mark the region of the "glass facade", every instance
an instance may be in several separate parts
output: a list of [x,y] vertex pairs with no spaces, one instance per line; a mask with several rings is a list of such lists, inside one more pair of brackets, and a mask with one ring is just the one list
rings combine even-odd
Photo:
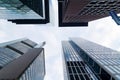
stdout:
[[[17,80],[43,80],[45,75],[45,62],[44,49],[42,47],[36,48],[35,49],[36,44],[37,46],[38,44],[28,39],[22,39],[24,40],[20,39],[22,40],[16,40],[12,42],[8,42],[4,43],[0,46],[0,80],[14,80],[12,79]],[[45,45],[45,42],[42,43]]]
[[0,67],[2,68],[3,67],[10,62],[15,59],[21,56],[20,54],[10,49],[6,48],[0,48]]
[[70,42],[64,42],[62,43],[66,45],[63,45],[64,48],[63,49],[66,61],[82,61],[82,59],[80,58],[78,54],[76,54],[76,52],[69,43]]
[[45,73],[45,65],[44,60],[45,62],[44,58],[44,54],[43,51],[42,51],[39,56],[34,60],[36,61],[33,61],[33,62],[27,69],[24,73],[25,74],[21,74],[23,75],[18,79],[21,80],[35,80],[40,79],[38,80],[43,80]]
[[84,61],[79,55],[69,42],[65,41],[62,42],[63,50],[63,54],[64,60],[63,58],[64,62],[64,79],[67,80],[99,80],[99,79],[92,71],[85,63]]
[[27,3],[26,4],[22,3],[24,2],[20,2],[22,1],[26,2],[26,1],[23,0],[0,0],[0,16],[1,14],[0,19],[44,19],[45,17],[44,12],[45,14],[44,9],[44,5],[41,4],[44,4],[44,0],[38,0],[42,3],[38,5],[40,6],[38,7],[39,9],[39,7],[43,9],[40,9],[41,14],[40,16],[37,12],[36,14],[36,9],[39,10],[36,8],[37,9],[34,8],[33,10],[30,5],[28,8],[28,5],[25,5],[28,3],[30,4],[31,2],[33,5],[36,4],[29,0],[30,1],[27,1]]
[[[13,10],[17,12],[18,11],[19,12],[26,13],[30,11],[31,10],[20,1],[18,0],[10,0],[12,1],[6,0],[0,0],[2,2],[0,3],[4,3],[0,5],[2,7],[4,7],[10,10]],[[23,10],[23,8],[24,8],[24,9]]]
[[[67,80],[92,80],[90,79],[95,80],[119,80],[120,78],[120,53],[116,51],[109,48],[107,48],[98,44],[92,42],[79,38],[71,38],[71,40],[69,41],[64,42],[63,47],[63,51],[65,59],[66,64],[65,64],[67,69],[68,66],[67,73],[69,79]],[[71,75],[68,75],[74,72],[75,73],[80,73],[78,72],[82,71],[84,72],[81,72],[82,74],[86,72],[88,73],[86,74],[89,74],[88,78],[86,79],[82,77],[80,76],[82,75],[76,76],[76,74],[73,75],[75,76]],[[76,57],[77,59],[77,56],[80,58],[81,58],[82,61],[80,61],[78,61],[80,60],[76,61],[71,58],[73,60],[71,60],[67,57],[69,56],[70,58],[71,54],[75,56],[74,54],[76,54],[77,55]],[[84,71],[82,69],[80,70],[76,68],[81,66],[76,66],[81,64],[80,63],[81,62],[85,65],[83,65],[82,64]],[[72,67],[75,66],[75,69]],[[94,76],[89,76],[92,75]],[[67,49],[67,53],[66,51]],[[70,60],[67,60],[68,59]],[[88,67],[85,67],[86,66]],[[79,77],[81,78],[78,78]]]
[[120,53],[116,51],[109,48],[107,48],[98,44],[92,42],[79,38],[73,38],[71,42],[75,44],[74,45],[80,49],[84,52],[84,57],[83,55],[79,53],[87,64],[90,66],[93,71],[95,71],[95,73],[98,73],[100,78],[103,80],[105,79],[108,80],[112,80],[116,79],[114,80],[119,80],[119,77],[118,76],[120,72],[118,66],[120,65],[119,63]]
[[[26,40],[22,40],[14,43],[14,41],[9,44],[9,42],[7,43],[1,44],[5,46],[1,46],[0,49],[0,68],[4,67],[6,65],[10,62],[14,60],[15,59],[16,59],[21,56],[21,55],[25,53],[30,49],[31,49],[36,45],[38,45],[36,43],[31,41],[32,40],[27,39]],[[24,44],[24,43],[21,42],[26,42],[27,43],[28,45]],[[25,41],[29,41],[27,42]],[[29,45],[30,45],[30,46],[28,46]],[[30,47],[31,46],[33,46],[31,47]]]

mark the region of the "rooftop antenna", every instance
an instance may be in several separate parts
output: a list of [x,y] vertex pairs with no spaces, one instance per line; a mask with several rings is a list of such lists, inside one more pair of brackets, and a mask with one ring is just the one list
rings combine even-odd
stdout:
[[35,46],[35,48],[43,48],[43,46],[47,43],[45,41]]

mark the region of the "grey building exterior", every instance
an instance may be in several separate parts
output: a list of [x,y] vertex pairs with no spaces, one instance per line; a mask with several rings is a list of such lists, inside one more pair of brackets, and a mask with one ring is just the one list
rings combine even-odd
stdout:
[[64,80],[120,80],[120,53],[117,51],[111,49],[92,42],[81,38],[72,38],[68,41],[63,41],[62,43],[63,51],[63,55],[64,71]]
[[28,39],[24,38],[25,39],[21,39],[9,42],[1,43],[0,46],[0,80],[35,80],[40,79],[38,80],[43,80],[45,75],[45,65],[44,50],[43,46],[45,45],[45,42],[42,43],[40,47],[38,47],[38,44]]

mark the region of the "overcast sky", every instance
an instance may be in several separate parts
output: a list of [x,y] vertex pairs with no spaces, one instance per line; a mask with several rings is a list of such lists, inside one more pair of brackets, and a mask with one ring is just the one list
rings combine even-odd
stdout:
[[[111,17],[104,18],[90,22],[88,27],[84,27],[62,28],[58,27],[57,14],[57,0],[51,0],[50,5],[51,6],[50,8],[52,13],[51,16],[51,23],[44,25],[17,25],[10,22],[8,22],[5,20],[0,20],[0,43],[17,39],[21,38],[26,37],[38,43],[45,41],[46,41],[45,49],[46,71],[45,80],[63,80],[63,74],[62,59],[61,40],[68,40],[70,36],[71,37],[81,37],[91,41],[116,50],[120,51],[120,26],[116,25],[114,21],[113,21]],[[54,10],[54,14],[53,12]]]

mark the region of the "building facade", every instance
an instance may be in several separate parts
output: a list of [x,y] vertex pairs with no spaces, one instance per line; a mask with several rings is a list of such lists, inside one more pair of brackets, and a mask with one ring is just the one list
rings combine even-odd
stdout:
[[105,17],[109,16],[109,12],[112,10],[116,12],[116,13],[120,13],[120,3],[119,5],[120,1],[118,0],[58,0],[59,8],[59,26],[63,27],[66,26],[70,26],[72,23],[72,26],[87,26],[89,21],[91,21]]
[[120,59],[120,53],[117,51],[111,49],[92,42],[81,38],[71,38],[71,40],[69,41],[64,41],[62,42],[63,50],[63,56],[64,70],[65,80],[120,80],[120,62],[119,57]]
[[45,23],[44,24],[49,22],[49,1],[47,0],[10,0],[12,1],[6,0],[0,0],[0,8],[1,10],[0,15],[1,13],[0,19],[7,19],[8,21],[12,21],[13,23],[22,24],[40,24],[41,22],[41,24]]
[[10,41],[12,42],[7,42],[0,44],[0,80],[36,80],[40,79],[38,80],[43,80],[45,75],[45,65],[44,50],[43,46],[45,45],[45,42],[42,43],[40,47],[38,47],[38,44],[28,39],[18,39],[20,40]]

